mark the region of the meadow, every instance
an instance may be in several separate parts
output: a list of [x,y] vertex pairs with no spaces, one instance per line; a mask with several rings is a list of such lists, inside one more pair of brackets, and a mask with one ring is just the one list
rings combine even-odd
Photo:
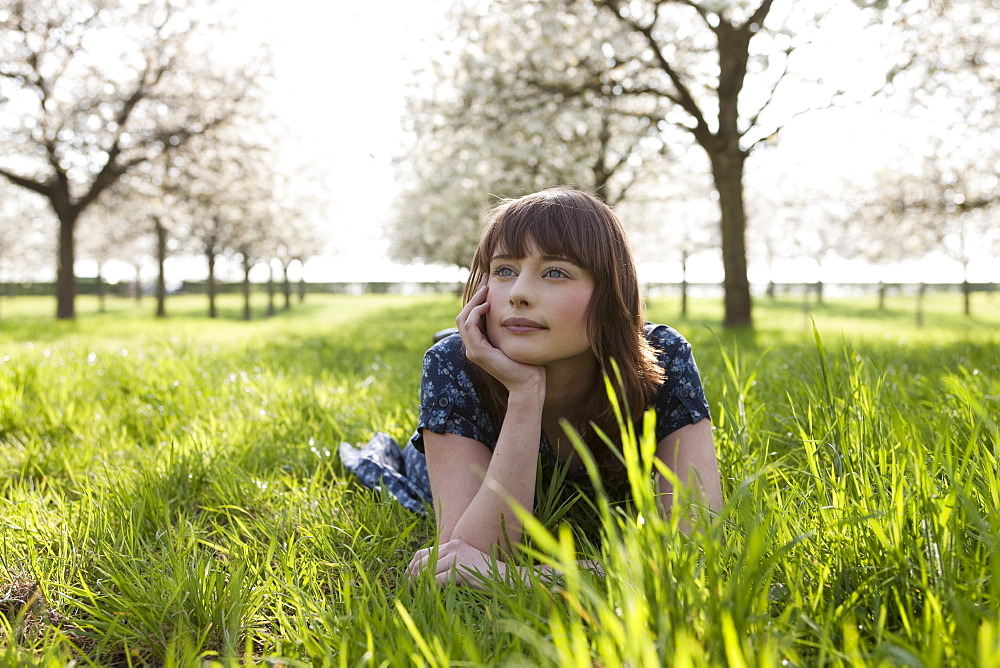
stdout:
[[[934,295],[927,299],[924,327],[915,327],[912,300],[894,299],[880,312],[872,299],[834,300],[805,309],[799,300],[757,301],[755,331],[723,331],[719,303],[696,299],[684,320],[674,299],[652,300],[648,317],[672,325],[692,341],[711,405],[726,502],[719,517],[687,535],[655,512],[649,465],[630,459],[634,507],[614,510],[597,498],[542,504],[519,560],[557,565],[565,574],[557,583],[496,581],[479,590],[406,581],[403,571],[414,551],[432,540],[434,524],[346,477],[336,455],[339,442],[362,443],[378,430],[405,441],[416,422],[421,357],[436,330],[451,325],[460,303],[453,296],[311,296],[275,317],[241,322],[238,302],[225,297],[219,321],[206,320],[204,298],[172,297],[165,320],[152,318],[152,302],[109,301],[107,313],[80,297],[76,322],[54,322],[52,299],[0,299],[0,665],[39,666],[275,666],[438,665],[677,666],[1000,665],[1000,472],[1000,295],[976,295],[971,319],[962,315],[958,295]],[[597,539],[560,520],[563,515],[594,518]],[[605,579],[574,566],[579,556],[601,563]]]

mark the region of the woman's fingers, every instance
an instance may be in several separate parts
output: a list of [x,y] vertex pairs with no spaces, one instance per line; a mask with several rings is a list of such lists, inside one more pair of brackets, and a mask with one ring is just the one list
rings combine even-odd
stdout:
[[430,562],[433,552],[433,548],[427,548],[417,551],[407,568],[406,575],[413,580],[426,570],[433,568],[435,583],[439,585],[458,583],[481,587],[481,574],[487,555],[457,539],[442,544],[438,549],[436,561],[432,566]]
[[[406,575],[411,578],[417,577],[425,570],[431,567],[430,563],[434,551],[434,547],[429,547],[418,550],[414,555],[406,569]],[[437,559],[433,567],[439,569],[441,565],[447,563],[449,555],[452,551],[449,545],[454,541],[450,541],[440,546],[437,551]]]
[[489,302],[485,302],[471,309],[464,326],[459,328],[466,342],[489,344],[482,322],[489,310],[490,306]]
[[499,352],[488,339],[482,325],[484,318],[489,311],[490,305],[486,300],[488,289],[484,284],[463,308],[456,320],[456,324],[465,346],[467,358],[477,363],[487,360]]
[[[484,319],[490,308],[489,302],[482,300],[473,300],[468,303],[456,320],[456,324],[467,347],[471,345],[490,345],[482,325]],[[476,294],[485,296],[485,288]]]
[[[484,284],[472,297],[465,305],[456,318],[456,326],[460,328],[465,327],[469,320],[470,313],[475,309],[481,306],[486,302],[487,289]],[[478,325],[478,321],[475,323]]]
[[426,548],[417,551],[412,558],[410,563],[407,567],[405,572],[408,577],[412,578],[416,577],[426,568],[431,552],[430,548]]

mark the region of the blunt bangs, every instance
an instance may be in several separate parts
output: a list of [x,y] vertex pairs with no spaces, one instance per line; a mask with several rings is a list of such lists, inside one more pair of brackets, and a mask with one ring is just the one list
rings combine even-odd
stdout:
[[606,257],[602,257],[599,249],[608,247],[607,224],[590,198],[578,192],[565,190],[550,190],[506,203],[499,208],[487,229],[479,249],[481,266],[487,267],[493,256],[500,253],[518,257],[526,257],[534,244],[541,254],[563,257],[593,273],[603,274],[602,265],[606,264]]

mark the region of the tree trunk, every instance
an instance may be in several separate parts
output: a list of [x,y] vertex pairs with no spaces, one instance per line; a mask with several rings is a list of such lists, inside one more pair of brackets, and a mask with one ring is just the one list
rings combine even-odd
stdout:
[[304,302],[306,294],[306,286],[303,273],[299,280],[298,285],[298,295],[300,303]]
[[243,293],[244,301],[243,318],[246,322],[252,320],[252,315],[250,297],[250,281],[249,276],[251,267],[249,262],[244,255],[243,266],[244,270],[243,285]]
[[[714,30],[718,41],[719,75],[717,95],[718,111],[718,129],[714,135],[701,126],[695,130],[695,137],[709,154],[715,183],[720,198],[722,251],[724,272],[725,308],[723,325],[727,327],[752,327],[750,286],[747,273],[746,234],[746,215],[743,187],[745,161],[748,154],[741,146],[739,98],[746,77],[749,58],[749,42],[755,30],[752,20],[741,26],[733,25],[723,18]],[[754,14],[759,17],[754,20],[762,23],[770,9],[772,0],[764,0]]]
[[971,316],[971,286],[968,280],[968,264],[963,262],[963,275],[962,290],[964,301],[964,316]]
[[141,266],[139,263],[135,263],[133,267],[135,271],[134,288],[133,295],[137,305],[141,303],[142,294],[141,281]]
[[887,284],[883,281],[880,281],[878,287],[878,307],[879,311],[884,311],[886,307]]
[[818,279],[815,284],[815,289],[817,301],[818,306],[824,304],[824,285],[823,281]]
[[738,140],[734,138],[727,141],[719,140],[716,145],[719,149],[712,154],[713,175],[720,200],[722,251],[724,272],[724,327],[752,327],[751,301],[747,268],[745,237],[746,219],[743,191],[743,171],[745,155],[738,147]]
[[916,302],[916,327],[923,327],[925,323],[924,302],[927,287],[925,283],[921,282],[918,287]]
[[274,316],[276,312],[275,301],[275,292],[274,271],[273,264],[269,261],[268,266],[269,272],[267,282],[268,304],[267,313],[269,317]]
[[209,318],[214,319],[218,317],[216,301],[217,292],[215,274],[215,268],[217,256],[212,248],[206,248],[206,256],[208,268],[208,273],[206,283],[206,290],[209,302]]
[[612,137],[610,115],[606,108],[602,108],[600,128],[598,135],[598,144],[599,148],[592,164],[594,194],[602,200],[610,205],[615,203],[608,201],[608,182],[612,175],[608,170],[607,159],[607,153]]
[[686,249],[682,251],[682,271],[681,294],[681,315],[682,319],[686,319],[688,315],[688,292],[687,269],[688,252]]
[[284,310],[289,311],[291,308],[291,288],[288,271],[288,267],[290,263],[286,263],[282,262],[283,282]]
[[56,319],[69,320],[75,319],[75,299],[77,288],[74,269],[75,251],[75,225],[78,214],[68,206],[59,206],[52,200],[52,205],[59,219],[59,242],[56,286],[57,308]]
[[159,217],[153,217],[157,239],[157,265],[158,267],[156,289],[156,295],[157,305],[155,314],[157,318],[163,318],[166,316],[165,305],[166,291],[165,282],[165,261],[167,253],[167,229],[162,223]]
[[106,313],[106,285],[102,278],[103,266],[102,262],[98,261],[97,265],[96,288],[99,304],[99,313]]

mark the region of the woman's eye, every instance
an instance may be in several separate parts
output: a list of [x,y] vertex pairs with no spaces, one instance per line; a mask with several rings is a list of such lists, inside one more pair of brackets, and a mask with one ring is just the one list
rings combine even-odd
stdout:
[[568,276],[563,270],[556,268],[550,268],[545,271],[544,276],[547,278],[564,278]]
[[508,266],[500,266],[493,270],[493,275],[499,277],[509,277],[514,275],[513,269]]

